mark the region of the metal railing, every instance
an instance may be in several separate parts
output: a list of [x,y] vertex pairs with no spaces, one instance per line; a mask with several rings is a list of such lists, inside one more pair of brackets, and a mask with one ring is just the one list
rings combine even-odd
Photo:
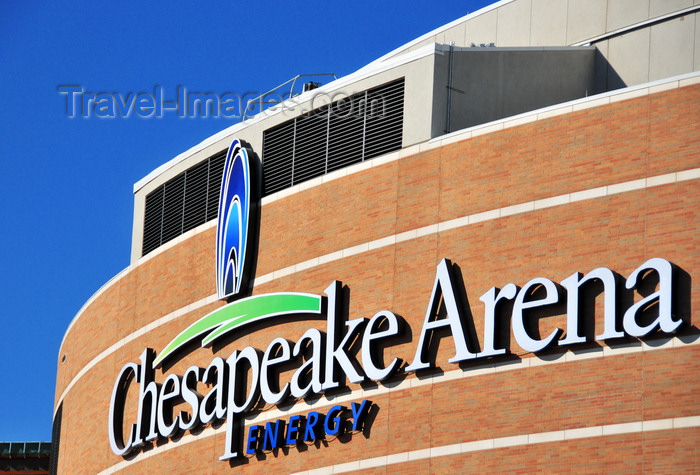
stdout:
[[50,455],[51,446],[51,442],[0,442],[0,458],[32,458],[46,456]]
[[[260,108],[253,116],[263,111],[265,105],[275,105],[279,104],[285,100],[294,97],[300,93],[295,94],[294,89],[298,80],[305,77],[313,77],[332,76],[335,80],[338,77],[333,73],[321,73],[317,74],[301,74],[296,76],[268,91],[254,98],[247,101],[245,109],[240,119],[243,121],[247,119],[250,111],[255,111],[255,106],[259,104]],[[277,91],[278,91],[291,83],[289,93],[278,94]],[[272,100],[269,99],[270,95],[274,97]]]

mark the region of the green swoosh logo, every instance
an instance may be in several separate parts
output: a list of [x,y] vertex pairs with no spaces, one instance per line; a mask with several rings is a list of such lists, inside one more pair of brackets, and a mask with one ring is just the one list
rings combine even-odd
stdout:
[[308,313],[315,314],[321,314],[322,308],[322,296],[313,294],[283,292],[258,295],[239,300],[216,310],[193,323],[173,339],[159,354],[152,364],[154,368],[160,367],[165,360],[179,349],[204,334],[209,333],[202,340],[202,347],[210,346],[213,342],[224,335],[249,323],[259,321],[277,316]]

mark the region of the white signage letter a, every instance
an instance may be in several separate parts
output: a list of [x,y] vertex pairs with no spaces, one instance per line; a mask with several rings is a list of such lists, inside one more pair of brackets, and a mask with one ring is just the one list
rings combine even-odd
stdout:
[[[423,354],[430,340],[426,338],[427,333],[442,327],[449,327],[455,345],[456,355],[447,361],[454,363],[469,359],[477,358],[476,354],[469,351],[462,323],[462,316],[456,298],[452,275],[452,264],[444,258],[437,266],[436,277],[420,338],[413,362],[404,369],[408,371],[414,371],[430,367],[431,363],[424,360]],[[446,317],[439,319],[437,317],[441,301],[440,294],[446,311]]]

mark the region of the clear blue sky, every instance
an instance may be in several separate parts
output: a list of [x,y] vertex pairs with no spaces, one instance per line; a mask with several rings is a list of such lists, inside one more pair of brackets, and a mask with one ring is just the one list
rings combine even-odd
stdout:
[[438,2],[430,1],[276,3],[271,1],[191,3],[177,2],[33,2],[1,0],[0,5],[0,96],[1,100],[0,219],[0,286],[2,331],[0,345],[0,441],[50,440],[58,349],[64,333],[73,316],[93,293],[129,264],[134,183],[165,162],[237,121],[225,118],[182,118],[166,113],[163,118],[67,118],[65,97],[56,90],[61,85],[78,85],[92,92],[152,92],[155,86],[162,86],[167,99],[174,99],[178,84],[191,91],[236,92],[265,91],[297,74],[328,71],[345,76],[395,48],[431,30],[493,2],[486,0]]

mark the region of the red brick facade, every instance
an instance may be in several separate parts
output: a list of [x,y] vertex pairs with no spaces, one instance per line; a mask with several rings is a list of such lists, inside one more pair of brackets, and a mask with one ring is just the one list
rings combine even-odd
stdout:
[[[626,340],[609,348],[602,342],[550,351],[538,356],[527,354],[510,339],[514,355],[458,365],[446,362],[455,354],[451,337],[442,338],[436,354],[438,373],[406,373],[385,384],[362,386],[349,384],[348,391],[316,398],[319,412],[328,412],[334,398],[350,393],[377,405],[367,430],[307,447],[291,447],[231,463],[218,460],[224,449],[225,425],[213,435],[207,427],[195,441],[188,432],[125,459],[110,451],[107,428],[110,394],[119,371],[127,362],[136,362],[145,347],[161,350],[177,333],[224,302],[213,302],[189,311],[187,306],[214,295],[214,227],[199,232],[123,273],[88,305],[66,334],[59,358],[56,403],[63,402],[59,473],[95,473],[117,465],[126,473],[220,473],[235,469],[247,472],[295,472],[372,459],[378,465],[367,472],[442,472],[553,471],[696,472],[700,470],[700,427],[687,419],[700,416],[699,374],[700,345],[695,344],[700,288],[695,281],[700,275],[700,179],[681,179],[657,185],[652,179],[634,189],[519,213],[408,238],[343,258],[330,259],[255,286],[254,294],[282,291],[321,293],[335,279],[349,288],[348,317],[368,317],[387,309],[404,318],[411,330],[411,339],[384,350],[385,363],[396,357],[412,362],[439,262],[445,257],[460,267],[477,337],[482,343],[484,306],[478,298],[489,289],[512,283],[521,286],[536,276],[559,282],[577,271],[585,273],[602,265],[626,277],[649,258],[663,257],[683,270],[678,290],[692,312],[678,339],[655,334],[641,342]],[[256,276],[260,277],[321,256],[470,215],[597,188],[700,168],[700,86],[693,85],[544,119],[427,150],[354,173],[265,204],[262,208]],[[289,322],[244,333],[221,348],[195,349],[165,371],[181,375],[191,364],[206,367],[215,355],[225,357],[247,346],[263,349],[278,335],[296,342],[310,325],[325,331],[325,320]],[[547,335],[554,327],[567,328],[564,313],[539,320],[540,335]],[[125,425],[136,421],[137,384],[133,383],[126,405]],[[481,441],[492,447],[442,454],[453,445]],[[593,427],[591,434],[578,438],[558,437],[559,432]],[[176,311],[182,315],[144,331],[145,326]],[[596,335],[602,328],[601,298],[596,300]],[[662,428],[668,419],[682,421],[670,428]],[[653,350],[656,341],[673,342]],[[156,379],[162,382],[165,373],[158,369]],[[281,376],[283,382],[291,377],[292,369]],[[430,457],[416,451],[434,449]],[[302,403],[299,412],[312,410]]]

